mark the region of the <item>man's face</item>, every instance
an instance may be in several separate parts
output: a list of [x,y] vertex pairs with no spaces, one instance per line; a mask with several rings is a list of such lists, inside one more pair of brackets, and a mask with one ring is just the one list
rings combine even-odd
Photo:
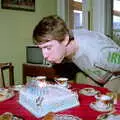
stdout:
[[44,58],[50,62],[53,63],[61,63],[65,56],[66,50],[66,48],[64,44],[63,43],[56,40],[51,40],[49,41],[38,45],[42,50]]

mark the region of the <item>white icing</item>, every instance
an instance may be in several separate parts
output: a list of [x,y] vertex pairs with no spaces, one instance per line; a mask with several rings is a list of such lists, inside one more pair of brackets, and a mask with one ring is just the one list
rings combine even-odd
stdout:
[[24,88],[20,91],[19,103],[29,110],[31,112],[37,117],[41,117],[49,112],[53,111],[54,112],[55,112],[66,109],[79,105],[78,97],[77,94],[74,93],[70,90],[66,88],[60,87],[58,86],[60,85],[48,85],[45,87],[33,86],[33,83],[31,88],[31,86],[28,86]]

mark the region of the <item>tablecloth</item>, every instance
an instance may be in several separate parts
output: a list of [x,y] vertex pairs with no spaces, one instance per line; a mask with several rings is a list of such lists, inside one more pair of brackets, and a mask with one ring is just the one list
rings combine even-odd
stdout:
[[[80,117],[81,118],[84,120],[96,120],[96,119],[98,115],[103,113],[104,112],[99,112],[94,110],[89,107],[89,105],[90,103],[95,101],[95,97],[93,96],[86,96],[82,94],[79,93],[80,90],[87,87],[91,87],[94,88],[104,94],[110,91],[106,88],[99,87],[95,86],[87,85],[88,84],[83,84],[69,83],[71,84],[71,88],[70,89],[74,90],[72,91],[77,91],[79,96],[80,105],[69,109],[58,112],[55,114],[68,114]],[[20,93],[16,92],[15,96],[10,99],[3,102],[0,102],[0,114],[1,114],[5,112],[10,112],[14,114],[22,117],[26,120],[41,120],[41,118],[37,118],[29,112],[29,111],[19,104],[18,99],[19,101],[19,94]]]

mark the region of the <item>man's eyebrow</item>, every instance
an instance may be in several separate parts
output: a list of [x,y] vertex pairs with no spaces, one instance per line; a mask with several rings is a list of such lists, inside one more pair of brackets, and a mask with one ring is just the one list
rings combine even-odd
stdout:
[[43,44],[49,42],[51,40],[44,39],[42,40],[40,40],[38,44]]

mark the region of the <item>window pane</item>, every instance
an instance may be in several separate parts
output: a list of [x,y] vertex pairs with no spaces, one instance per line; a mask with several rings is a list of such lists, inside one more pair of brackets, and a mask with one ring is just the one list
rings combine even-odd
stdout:
[[74,28],[79,28],[83,26],[82,22],[83,24],[82,19],[83,14],[82,16],[83,12],[81,11],[74,10],[73,12],[74,14]]
[[114,12],[113,19],[113,29],[116,30],[120,30],[120,0],[114,0],[113,7],[113,14]]
[[78,2],[82,2],[82,0],[72,0]]
[[115,10],[120,11],[120,0],[114,0],[113,10]]
[[113,39],[119,46],[120,44],[120,0],[113,0]]
[[119,29],[120,31],[120,16],[113,16],[113,28],[114,30],[118,30]]

